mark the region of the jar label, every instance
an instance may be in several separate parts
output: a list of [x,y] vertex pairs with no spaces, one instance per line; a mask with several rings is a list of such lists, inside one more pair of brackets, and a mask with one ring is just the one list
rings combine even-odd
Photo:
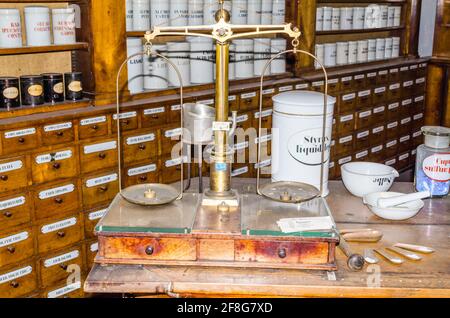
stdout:
[[83,126],[99,123],[106,122],[106,116],[98,116],[100,117],[96,117],[84,119],[80,121],[80,125]]
[[62,82],[58,83],[53,86],[53,90],[54,92],[59,94],[63,94],[64,90],[64,86]]
[[298,132],[294,134],[289,138],[287,146],[288,147],[288,151],[291,157],[300,163],[311,166],[316,166],[321,164],[322,145],[324,142],[326,155],[324,158],[324,162],[329,161],[329,152],[331,145],[331,141],[329,137],[331,134],[331,127],[327,127],[324,141],[322,138],[323,128],[314,128]]
[[355,155],[356,160],[357,159],[360,159],[364,157],[368,156],[368,151],[366,150],[361,152],[360,152]]
[[386,148],[390,148],[396,145],[397,145],[397,140],[392,140],[394,141],[391,141],[387,143],[386,144]]
[[37,85],[32,85],[28,87],[28,94],[34,97],[36,97],[41,96],[43,92],[43,88],[42,85],[39,85],[35,84]]
[[442,154],[435,154],[426,158],[423,162],[422,168],[426,176],[434,181],[441,182],[446,182],[450,181],[450,153],[444,153]]
[[[293,86],[282,86],[284,87],[279,87],[279,92],[282,92],[289,91],[293,90]],[[331,81],[332,80],[328,81],[331,82]]]
[[149,165],[148,165],[131,169],[130,168],[127,172],[128,176],[134,176],[138,175],[152,172],[156,171],[156,164],[151,164]]
[[17,98],[19,94],[19,90],[15,87],[10,87],[3,90],[3,96],[8,99],[13,99]]
[[68,89],[73,92],[81,92],[82,90],[82,85],[80,81],[73,81],[68,85]]
[[380,113],[385,111],[385,106],[380,106],[382,107],[378,107],[373,110],[374,115],[375,114]]

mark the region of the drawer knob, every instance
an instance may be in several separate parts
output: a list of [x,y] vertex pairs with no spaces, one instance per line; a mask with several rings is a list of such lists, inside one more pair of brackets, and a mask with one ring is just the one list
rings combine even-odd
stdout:
[[60,169],[61,166],[60,163],[54,163],[53,166],[54,169]]
[[151,118],[154,119],[159,119],[159,116],[157,115],[152,115]]
[[13,282],[12,281],[10,285],[14,288],[18,288],[20,285],[18,282],[14,281]]
[[61,264],[60,267],[62,269],[65,271],[67,270],[68,266],[65,264]]
[[15,247],[11,246],[10,245],[7,249],[9,253],[14,254],[16,250]]
[[100,128],[96,125],[93,125],[91,128],[96,131],[97,130]]
[[147,248],[146,246],[145,253],[148,255],[152,255],[154,251],[154,248],[152,246],[148,246]]
[[130,120],[128,119],[124,120],[121,122],[123,125],[129,125],[130,124]]
[[101,186],[100,188],[99,186],[99,191],[104,192],[105,192],[109,189],[108,188],[107,186]]
[[9,179],[7,175],[2,175],[0,178],[2,181],[7,181]]
[[58,231],[57,234],[58,237],[63,238],[65,237],[66,233],[63,231]]
[[60,132],[62,131],[58,132],[55,134],[59,137],[62,137],[64,134],[64,132]]
[[18,139],[18,142],[23,144],[25,142],[25,138],[22,137]]
[[106,154],[105,153],[101,153],[98,155],[100,159],[105,159],[106,158]]
[[285,248],[281,248],[278,250],[278,254],[279,258],[283,258],[282,259],[286,257],[287,256],[287,252]]
[[147,147],[143,144],[139,145],[139,147],[140,150],[145,150],[146,148]]
[[55,200],[55,203],[60,204],[62,204],[64,200],[61,198],[55,198],[54,202]]
[[14,215],[10,212],[8,210],[7,212],[6,210],[3,214],[5,217],[10,218]]
[[148,177],[147,179],[147,176],[140,176],[139,179],[141,181],[147,181]]

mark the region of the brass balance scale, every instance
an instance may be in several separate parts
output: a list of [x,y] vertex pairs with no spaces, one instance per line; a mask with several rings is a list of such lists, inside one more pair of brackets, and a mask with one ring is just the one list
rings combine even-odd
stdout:
[[[201,36],[216,40],[216,73],[214,138],[211,153],[210,188],[204,193],[184,193],[183,166],[182,162],[180,188],[161,184],[142,184],[123,189],[119,172],[120,191],[111,204],[107,213],[94,229],[99,239],[99,249],[95,262],[102,264],[126,264],[180,266],[208,266],[336,270],[335,249],[340,240],[334,222],[331,229],[286,233],[282,232],[277,222],[281,219],[304,218],[311,220],[322,217],[332,217],[327,203],[321,196],[322,190],[305,183],[289,182],[266,183],[261,186],[260,173],[261,143],[258,143],[258,156],[256,188],[248,185],[236,190],[231,188],[231,167],[233,152],[230,142],[233,123],[229,120],[228,88],[229,44],[232,39],[275,34],[284,34],[293,39],[293,49],[278,53],[266,64],[261,77],[261,92],[265,71],[273,60],[286,53],[303,53],[315,58],[309,53],[298,49],[300,31],[290,25],[229,25],[230,14],[223,7],[223,0],[216,16],[216,24],[211,26],[157,27],[145,34],[146,42],[144,52],[131,56],[122,64],[117,77],[117,83],[121,72],[128,60],[139,54],[161,58],[174,68],[182,85],[181,75],[174,63],[157,52],[152,52],[152,40],[159,36]],[[117,85],[117,117],[120,111],[119,90]],[[183,105],[183,86],[180,84],[180,105]],[[120,146],[120,124],[117,120],[118,142]],[[327,103],[327,91],[324,93],[324,115]],[[325,160],[323,151],[321,180],[322,180]],[[184,115],[181,106],[181,127],[184,127],[183,119]],[[262,109],[262,91],[260,97],[260,113]],[[121,171],[121,158],[119,150],[119,171]],[[261,137],[261,115],[258,132]],[[181,137],[181,149],[183,149],[183,131]],[[323,133],[325,137],[325,116]],[[327,81],[326,70],[322,67]]]

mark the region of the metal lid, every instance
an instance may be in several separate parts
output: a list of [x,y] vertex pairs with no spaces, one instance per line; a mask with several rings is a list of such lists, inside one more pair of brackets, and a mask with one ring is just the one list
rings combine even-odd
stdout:
[[[274,110],[277,112],[296,115],[323,115],[324,97],[324,93],[310,91],[300,90],[296,90],[294,91],[284,92],[273,97],[274,105]],[[333,96],[328,96],[327,105],[327,114],[332,113],[336,100]]]
[[424,135],[441,136],[450,136],[450,128],[439,126],[425,126],[421,128],[421,129],[424,134]]
[[425,145],[432,148],[437,148],[439,149],[448,148],[450,144],[450,128],[439,126],[425,126],[420,128],[425,136]]
[[42,80],[43,78],[43,76],[39,75],[24,75],[20,76],[20,78],[21,81],[26,80],[31,80],[29,79],[34,80],[32,79],[38,80]]

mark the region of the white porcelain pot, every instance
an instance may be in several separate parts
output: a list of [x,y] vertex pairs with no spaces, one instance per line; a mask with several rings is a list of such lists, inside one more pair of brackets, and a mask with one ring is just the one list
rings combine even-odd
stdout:
[[[274,60],[271,64],[270,70],[271,74],[281,74],[286,72],[286,57],[285,55],[281,55],[281,56]],[[272,57],[276,54],[277,54],[286,50],[287,46],[287,40],[285,39],[279,38],[281,39],[272,39],[271,42],[271,49]]]
[[[131,94],[139,93],[143,91],[144,84],[143,77],[143,56],[141,55],[133,58],[127,63],[128,75],[128,88]],[[127,56],[129,57],[134,54],[142,52],[142,42],[141,38],[127,38]]]
[[368,42],[368,55],[367,59],[369,62],[377,60],[376,59],[376,40],[374,39],[369,39]]
[[377,192],[375,193],[368,194],[363,197],[363,203],[367,205],[372,212],[379,217],[384,219],[397,221],[404,220],[408,219],[415,216],[424,206],[424,202],[421,200],[417,200],[411,201],[395,207],[385,208],[378,207],[377,204],[378,199],[392,198],[398,196],[403,195],[402,193],[392,192]]
[[[167,57],[177,66],[179,71],[180,71],[184,87],[190,85],[190,58],[189,60],[190,52],[190,42],[167,42]],[[174,68],[170,65],[168,65],[168,78],[170,86],[179,87],[179,79],[177,73]]]
[[358,41],[357,50],[358,50],[357,55],[357,62],[359,63],[363,63],[367,62],[368,58],[368,41],[366,40],[360,40],[362,41]]
[[248,11],[247,24],[252,25],[260,25],[261,23],[261,16],[262,4],[261,0],[248,0]]
[[323,7],[323,25],[322,30],[325,31],[331,30],[332,26],[332,8],[330,7]]
[[254,76],[254,47],[253,40],[249,39],[240,39],[232,41],[236,47],[235,52],[236,50],[236,68],[235,72],[236,78],[248,78]]
[[21,47],[22,45],[21,19],[19,10],[14,8],[10,9],[5,8],[0,10],[0,47],[4,48]]
[[336,64],[339,65],[344,65],[348,64],[349,48],[349,43],[347,42],[337,42],[336,45],[337,45],[337,49]]
[[365,8],[363,7],[354,7],[353,10],[353,29],[357,30],[362,29],[364,28],[365,16]]
[[317,7],[316,12],[316,31],[322,31],[323,29],[324,11],[323,7]]
[[377,38],[376,41],[376,60],[383,60],[385,55],[385,39],[383,38]]
[[388,20],[387,27],[392,27],[394,26],[395,14],[395,8],[393,6],[389,6],[388,9]]
[[264,25],[268,25],[272,24],[272,20],[273,6],[272,0],[262,0],[261,13],[261,24]]
[[[324,45],[322,44],[316,44],[315,47],[315,55],[319,61],[323,64],[324,62]],[[315,68],[318,69],[320,68],[320,64],[316,61],[314,61],[315,65]]]
[[392,58],[396,58],[399,57],[400,53],[400,37],[393,37],[392,39],[393,43],[392,50]]
[[357,61],[358,46],[358,42],[356,41],[349,41],[349,51],[348,60],[348,64],[355,64]]
[[331,29],[334,30],[340,30],[340,8],[332,8],[332,20]]
[[190,80],[192,84],[205,84],[213,82],[214,70],[214,63],[212,62],[213,52],[213,41],[207,38],[201,37],[189,37],[188,40],[190,44],[190,59],[191,57],[190,66]]
[[[254,51],[255,55],[254,68],[254,76],[261,76],[263,69],[268,61],[270,60],[271,48],[271,38],[255,38],[254,41]],[[270,75],[270,64],[269,67],[266,69],[265,76]]]
[[27,42],[27,46],[47,46],[52,44],[51,37],[50,9],[47,7],[41,7],[37,6],[35,7],[25,7],[24,11],[25,13],[26,36]]
[[247,0],[232,0],[232,5],[231,20],[232,24],[244,25],[247,24],[248,12]]
[[188,25],[191,26],[201,25],[203,24],[204,16],[204,1],[202,0],[189,0],[188,3]]
[[340,8],[340,29],[343,30],[349,30],[353,29],[353,8],[351,7],[344,7]]
[[133,30],[136,31],[145,31],[150,29],[150,0],[133,0],[132,4],[133,10]]
[[52,20],[53,30],[54,44],[72,44],[76,42],[75,17],[75,8],[62,8],[60,9],[52,9]]
[[[168,66],[166,60],[160,57],[149,56],[144,56],[143,70],[144,76],[144,89],[149,90],[165,89],[168,88]],[[167,54],[167,45],[153,45],[152,50],[159,52],[162,56]]]
[[170,25],[173,26],[184,26],[188,25],[189,21],[188,20],[188,0],[170,0],[170,13],[169,17]]
[[337,51],[337,47],[336,43],[328,43],[324,45],[324,65],[327,67],[331,67],[336,66],[336,59]]
[[386,5],[382,5],[380,6],[379,7],[379,13],[380,11],[379,18],[379,27],[382,28],[386,28],[388,24],[388,6]]
[[286,1],[284,0],[273,0],[273,5],[272,12],[273,10],[272,24],[275,25],[280,25],[285,24],[286,8]]
[[385,59],[389,59],[392,58],[393,46],[393,39],[391,38],[386,38],[385,41],[385,52],[384,57]]

